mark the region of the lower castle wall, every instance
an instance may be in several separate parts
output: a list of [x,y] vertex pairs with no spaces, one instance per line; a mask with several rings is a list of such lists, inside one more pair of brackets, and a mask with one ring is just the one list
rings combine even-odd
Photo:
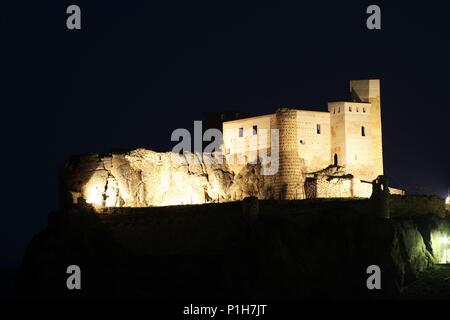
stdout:
[[306,198],[344,198],[348,197],[369,198],[372,192],[372,185],[369,183],[362,182],[358,179],[352,178],[346,178],[332,177],[334,178],[322,177],[324,178],[310,179],[305,183],[305,188]]

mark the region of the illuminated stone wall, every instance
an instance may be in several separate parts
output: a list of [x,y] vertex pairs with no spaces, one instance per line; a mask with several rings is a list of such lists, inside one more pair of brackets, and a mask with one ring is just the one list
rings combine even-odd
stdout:
[[[271,147],[271,134],[270,130],[273,126],[275,115],[273,114],[266,115],[224,122],[223,125],[223,134],[224,154],[226,154],[230,169],[235,173],[239,173],[246,164],[247,163],[255,160],[261,152],[268,155]],[[242,136],[240,136],[239,130],[242,130]],[[253,130],[256,125],[256,132]]]
[[313,111],[297,110],[297,141],[298,155],[305,164],[305,171],[309,172],[319,170],[325,168],[331,163],[330,148],[330,116],[329,112],[321,112]]
[[383,165],[382,131],[381,110],[380,85],[380,80],[376,79],[372,79],[368,80],[350,80],[350,90],[352,97],[352,101],[356,102],[369,103],[371,104],[370,121],[373,165],[373,176],[383,175],[384,170]]
[[[339,166],[343,166],[358,179],[370,182],[383,173],[381,125],[380,88],[379,80],[350,80],[352,101],[330,102],[328,106],[328,112],[308,111],[299,109],[281,108],[272,114],[224,122],[223,126],[224,134],[224,149],[231,159],[243,155],[243,159],[250,159],[255,148],[250,145],[252,126],[267,129],[279,129],[280,163],[280,170],[278,174],[276,187],[282,198],[282,188],[286,189],[286,197],[303,198],[299,195],[304,194],[303,188],[293,187],[294,184],[303,184],[302,175],[322,169],[333,163],[335,154]],[[259,152],[270,148],[270,135],[267,136],[269,144],[262,146],[259,142],[255,144]],[[237,173],[245,164],[241,163],[231,167]],[[240,138],[238,128],[243,128],[244,136]],[[299,154],[294,157],[294,151]],[[317,130],[320,125],[320,134]]]
[[371,181],[375,179],[379,174],[375,174],[374,167],[371,126],[371,105],[366,103],[342,102],[329,102],[328,109],[331,115],[331,157],[337,154],[338,165],[344,166],[357,177],[364,180]]
[[331,166],[327,168],[307,175],[305,183],[305,192],[307,198],[345,198],[349,197],[368,198],[372,195],[372,184],[359,180],[361,179],[356,178],[342,167]]
[[303,159],[299,157],[298,144],[298,132],[297,128],[298,124],[298,113],[296,109],[281,108],[277,110],[276,115],[277,123],[279,131],[279,137],[280,141],[279,146],[279,170],[276,176],[275,183],[275,192],[280,199],[301,199],[305,198],[304,193],[304,176],[305,164]]

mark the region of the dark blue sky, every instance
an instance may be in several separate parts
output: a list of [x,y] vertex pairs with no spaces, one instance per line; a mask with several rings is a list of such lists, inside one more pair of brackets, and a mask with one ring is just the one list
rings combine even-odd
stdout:
[[[157,6],[151,2],[111,1],[13,1],[0,5],[1,67],[1,130],[3,149],[1,160],[3,204],[0,227],[0,267],[17,265],[31,236],[46,226],[47,213],[58,208],[58,171],[65,157],[73,154],[143,147],[162,150],[171,149],[170,134],[177,127],[193,128],[193,120],[202,119],[202,112],[237,109],[255,114],[272,112],[280,105],[326,111],[326,101],[347,98],[349,79],[381,78],[385,169],[393,184],[417,192],[429,192],[444,196],[450,181],[449,156],[450,27],[448,22],[449,6],[445,1],[428,1],[415,6],[411,2],[379,3],[382,11],[382,30],[370,31],[365,26],[367,6],[374,3],[364,1],[354,2],[318,1],[246,5],[212,1],[205,4],[173,3]],[[66,6],[77,3],[82,9],[82,31],[66,30]]]

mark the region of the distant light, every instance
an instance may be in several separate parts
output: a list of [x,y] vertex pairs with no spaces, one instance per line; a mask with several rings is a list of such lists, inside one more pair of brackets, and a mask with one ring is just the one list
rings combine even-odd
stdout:
[[445,204],[450,204],[450,196],[447,196],[445,200]]
[[442,245],[447,245],[449,242],[449,238],[446,236],[444,236],[440,238],[440,241]]

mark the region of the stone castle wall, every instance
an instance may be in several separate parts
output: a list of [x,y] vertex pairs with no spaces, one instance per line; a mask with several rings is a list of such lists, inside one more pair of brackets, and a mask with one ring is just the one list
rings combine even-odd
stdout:
[[275,194],[281,199],[300,199],[304,198],[304,178],[303,171],[305,167],[304,161],[298,156],[298,144],[297,117],[298,115],[297,110],[282,108],[277,110],[276,116],[279,133],[280,144],[279,145],[279,170],[275,180]]
[[[380,80],[350,80],[350,87],[353,101],[330,102],[328,106],[328,112],[309,111],[296,109],[281,108],[272,114],[224,122],[223,126],[224,134],[224,149],[231,159],[240,156],[244,159],[251,159],[255,153],[249,142],[254,136],[246,133],[253,127],[266,130],[279,129],[280,163],[280,170],[276,188],[280,196],[284,195],[289,198],[294,194],[303,193],[298,187],[293,187],[293,183],[302,185],[301,172],[308,172],[320,170],[334,163],[340,166],[344,166],[358,179],[370,181],[383,174],[383,168],[381,124],[380,89]],[[238,164],[232,164],[231,167],[236,174],[245,165],[246,161]],[[271,147],[267,143],[263,146],[257,143],[257,152]],[[244,135],[238,134],[239,130],[244,130]],[[265,140],[270,143],[270,133]],[[234,133],[227,130],[235,129]],[[294,151],[299,154],[294,157]]]
[[371,137],[373,165],[374,176],[383,175],[384,170],[383,165],[382,138],[381,108],[380,87],[380,80],[374,79],[370,80],[350,80],[350,88],[354,101],[369,103],[371,104],[371,114],[370,119]]
[[330,134],[330,113],[328,112],[307,111],[303,110],[297,110],[298,115],[297,117],[298,125],[297,123],[298,138],[296,142],[298,146],[298,156],[304,160],[307,171],[314,171],[322,169],[326,167],[331,163],[330,146],[331,139]]

